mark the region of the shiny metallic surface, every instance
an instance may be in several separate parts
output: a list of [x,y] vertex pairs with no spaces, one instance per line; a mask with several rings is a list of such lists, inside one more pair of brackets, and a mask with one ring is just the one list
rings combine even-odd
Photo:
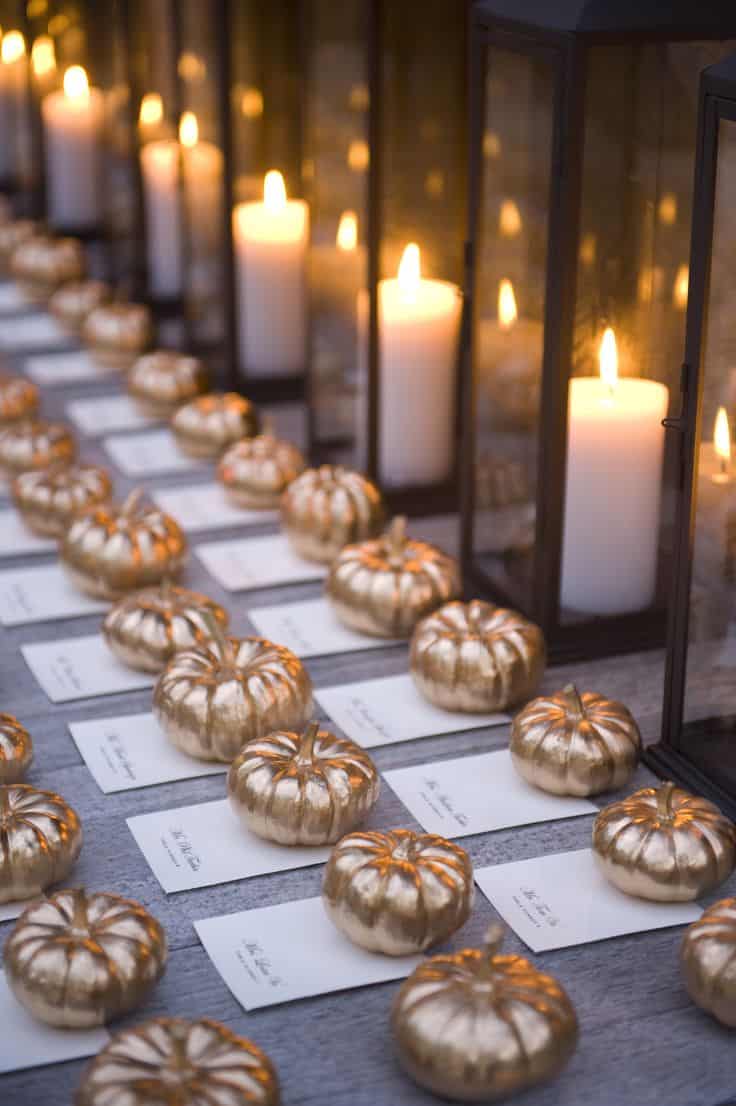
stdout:
[[140,1006],[163,974],[167,958],[167,942],[162,926],[138,903],[109,893],[90,893],[78,889],[60,891],[29,906],[17,921],[4,946],[3,961],[7,981],[15,997],[32,1016],[47,1024],[61,1028],[82,1029],[101,1025]]
[[218,466],[217,477],[224,488],[227,499],[235,506],[253,509],[278,508],[282,494],[292,481],[304,471],[305,461],[299,449],[291,443],[278,438],[268,429],[255,437],[243,439],[231,446],[222,457]]
[[38,388],[30,381],[23,377],[0,373],[0,427],[22,420],[32,419],[37,415],[39,408],[39,395]]
[[13,482],[11,492],[14,504],[21,514],[24,522],[33,532],[44,536],[61,537],[69,527],[72,519],[80,510],[106,502],[112,494],[112,482],[107,471],[99,466],[77,463],[73,464],[59,464],[19,474]]
[[76,440],[70,428],[63,423],[31,419],[13,423],[0,431],[0,470],[10,479],[22,472],[34,469],[42,469],[56,463],[69,463],[74,460],[77,450]]
[[25,727],[21,725],[15,717],[6,713],[0,713],[0,785],[16,784],[22,780],[31,764],[33,759],[33,746],[31,737]]
[[486,949],[465,949],[450,955],[434,956],[418,966],[403,984],[392,1005],[391,1026],[398,1057],[405,1070],[421,1086],[439,1096],[457,1101],[478,1102],[497,1101],[558,1076],[573,1055],[578,1039],[578,1020],[571,1000],[558,981],[521,956],[499,954],[502,930],[498,925],[490,930]]
[[127,390],[142,414],[155,418],[168,418],[183,404],[208,391],[211,385],[208,370],[200,358],[170,350],[157,350],[138,357],[127,374],[126,381]]
[[480,600],[467,602],[450,602],[425,618],[417,625],[412,636],[410,652],[410,671],[419,692],[435,705],[445,710],[472,713],[482,713],[504,710],[529,698],[537,688],[546,664],[546,647],[540,628],[517,612]]
[[399,515],[383,537],[345,546],[332,563],[326,584],[326,594],[338,618],[350,628],[372,636],[395,638],[409,637],[417,622],[438,607],[460,595],[462,587],[459,565],[455,559],[429,543],[410,539],[406,535],[406,519]]
[[9,273],[13,254],[21,244],[42,234],[42,225],[37,221],[23,218],[0,224],[0,270],[5,274]]
[[154,335],[153,321],[149,308],[142,304],[115,302],[98,306],[89,313],[82,324],[82,339],[99,365],[106,369],[127,370],[152,342]]
[[200,646],[210,640],[209,616],[215,618],[223,628],[227,626],[229,616],[221,606],[202,594],[171,584],[167,579],[158,587],[144,589],[123,597],[114,604],[103,621],[102,632],[107,645],[122,663],[136,670],[158,673],[164,669],[175,653]]
[[164,578],[174,578],[186,561],[188,550],[186,539],[177,522],[169,515],[141,500],[143,490],[135,489],[122,505],[108,503],[83,510],[75,517],[60,543],[60,562],[74,584],[86,594],[105,599],[116,599],[125,593],[161,583]]
[[380,534],[384,520],[384,509],[380,491],[372,482],[359,473],[341,466],[323,465],[307,469],[288,486],[281,499],[281,517],[282,527],[298,554],[308,560],[330,564],[345,545],[376,537]]
[[49,311],[68,333],[75,336],[80,333],[85,320],[92,310],[111,299],[111,288],[106,282],[94,279],[68,281],[54,292],[49,301]]
[[473,870],[468,854],[457,845],[437,835],[415,833],[404,828],[386,832],[356,832],[346,835],[333,849],[325,869],[322,896],[326,912],[336,927],[355,944],[370,951],[396,956],[416,954],[447,938],[464,924],[470,913],[474,896]]
[[230,446],[241,439],[252,437],[258,433],[259,419],[254,405],[245,397],[233,392],[213,392],[197,398],[178,408],[171,420],[171,427],[178,445],[186,455],[198,458],[216,459]]
[[680,967],[687,991],[696,1005],[730,1028],[736,1028],[736,898],[727,898],[712,904],[686,931],[680,949]]
[[381,779],[369,754],[350,740],[340,738],[311,722],[303,733],[278,731],[247,743],[231,765],[227,777],[227,791],[231,808],[247,829],[263,838],[287,845],[317,845],[334,843],[364,820],[378,798]]
[[279,1106],[280,1098],[277,1074],[269,1058],[252,1042],[235,1034],[224,1025],[206,1018],[190,1021],[179,1018],[161,1018],[147,1021],[116,1034],[87,1067],[74,1100],[74,1106],[227,1106]]
[[573,684],[561,691],[532,700],[513,719],[509,749],[516,769],[527,782],[545,791],[561,795],[586,796],[620,788],[631,778],[638,764],[642,746],[640,731],[630,711],[621,703],[592,692],[579,693]]
[[45,302],[64,282],[83,278],[86,268],[86,260],[83,245],[75,238],[58,238],[40,234],[22,241],[13,252],[10,262],[11,273],[25,294],[34,302]]
[[0,786],[0,903],[24,900],[38,896],[44,889],[66,877],[76,861],[82,846],[82,828],[76,812],[59,795],[23,784]]
[[710,801],[690,794],[667,781],[657,788],[643,788],[628,797],[603,809],[596,818],[593,829],[593,852],[602,874],[619,889],[632,896],[662,902],[690,901],[719,885],[732,872],[736,858],[736,826]]

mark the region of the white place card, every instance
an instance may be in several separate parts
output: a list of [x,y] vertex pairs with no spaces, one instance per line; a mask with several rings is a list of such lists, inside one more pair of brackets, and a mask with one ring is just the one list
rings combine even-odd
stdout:
[[7,315],[19,313],[28,309],[30,302],[17,284],[11,281],[0,282],[0,315]]
[[86,616],[107,610],[110,604],[84,595],[73,586],[61,566],[57,563],[51,565],[6,569],[0,572],[0,624],[10,627],[31,623]]
[[54,539],[41,537],[33,533],[24,525],[20,513],[13,508],[0,508],[0,558],[44,553],[56,550],[58,544]]
[[336,654],[379,648],[406,643],[361,634],[343,625],[337,618],[327,600],[322,598],[289,604],[257,608],[248,612],[248,616],[260,635],[288,647],[298,656],[303,658]]
[[133,434],[115,435],[105,438],[103,443],[106,451],[119,470],[126,475],[133,477],[145,477],[191,471],[205,468],[207,463],[187,456],[180,451],[170,430],[160,429]]
[[0,903],[0,923],[18,918],[32,900],[18,902]]
[[77,1059],[94,1055],[108,1043],[110,1036],[105,1028],[82,1030],[59,1029],[34,1019],[14,997],[8,985],[4,972],[0,972],[0,1023],[3,1031],[0,1035],[0,1074]]
[[37,383],[48,386],[60,385],[99,379],[106,379],[111,375],[96,365],[89,353],[81,349],[61,352],[42,354],[27,358],[25,362],[25,373]]
[[159,507],[180,520],[185,530],[192,533],[213,529],[258,525],[275,521],[279,517],[276,510],[250,510],[233,506],[226,500],[222,487],[214,482],[154,490],[150,494]]
[[130,397],[124,394],[119,394],[90,398],[76,399],[67,404],[66,413],[70,419],[81,432],[89,436],[95,437],[120,431],[140,430],[152,425],[156,421],[144,415],[135,407]]
[[50,315],[36,312],[0,320],[0,349],[6,352],[21,352],[32,350],[63,347],[69,345],[71,339]]
[[471,714],[451,713],[435,707],[419,695],[409,674],[403,674],[315,690],[315,697],[333,721],[346,735],[367,749],[424,737],[441,735],[504,724],[510,720],[507,714]]
[[75,638],[25,645],[21,647],[21,653],[36,679],[50,700],[56,703],[120,693],[154,686],[154,676],[127,668],[115,658],[99,633]]
[[622,935],[688,924],[700,917],[703,909],[696,903],[658,903],[630,897],[608,883],[598,870],[591,849],[583,849],[477,869],[474,874],[477,884],[506,922],[533,952],[539,952],[593,942]]
[[317,897],[205,919],[194,923],[195,929],[210,959],[237,1000],[249,1011],[297,999],[399,979],[407,976],[422,961],[421,957],[391,957],[369,952],[353,944],[334,927],[325,914],[321,899]]
[[588,800],[551,795],[534,788],[519,777],[515,770],[508,749],[495,752],[412,766],[383,772],[385,780],[424,829],[448,837],[459,837],[539,822],[597,814],[598,808]]
[[196,760],[183,754],[167,740],[152,713],[140,713],[116,718],[101,718],[69,723],[69,731],[92,776],[105,794],[208,775],[221,774],[227,770],[227,765]]
[[164,890],[169,893],[319,864],[326,860],[331,847],[290,847],[263,840],[246,830],[231,809],[227,800],[223,799],[128,818],[128,826],[151,868]]
[[206,568],[227,591],[248,590],[323,579],[327,573],[326,566],[307,561],[297,556],[284,535],[278,534],[240,539],[234,539],[204,543],[195,547],[195,552]]

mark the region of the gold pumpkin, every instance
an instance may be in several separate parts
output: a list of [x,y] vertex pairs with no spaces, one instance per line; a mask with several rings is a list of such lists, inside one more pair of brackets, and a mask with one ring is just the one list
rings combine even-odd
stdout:
[[464,924],[470,913],[474,894],[473,869],[467,853],[457,845],[437,835],[415,833],[405,828],[387,832],[354,832],[347,835],[335,846],[326,865],[322,890],[323,904],[333,924],[355,944],[370,951],[395,956],[416,954],[447,938]]
[[128,592],[158,584],[166,577],[175,577],[187,558],[187,542],[178,524],[172,517],[153,506],[141,502],[142,489],[135,489],[121,505],[107,504],[91,507],[77,514],[62,539],[60,546],[60,561],[75,585],[83,592],[94,597],[113,600]]
[[473,600],[467,603],[457,601],[448,603],[419,622],[412,635],[410,651],[410,671],[417,689],[427,700],[444,710],[471,713],[483,713],[504,710],[528,698],[537,688],[546,664],[546,649],[541,629],[517,612],[480,600]]
[[248,399],[234,392],[214,392],[199,397],[178,408],[171,421],[171,426],[178,445],[185,454],[200,459],[216,459],[236,441],[256,435],[259,428],[259,420],[255,407]]
[[280,1098],[277,1074],[267,1055],[248,1039],[237,1036],[224,1025],[209,1019],[190,1021],[179,1018],[158,1018],[119,1032],[98,1054],[87,1068],[74,1100],[74,1106],[202,1106],[279,1106]]
[[158,350],[143,355],[134,362],[126,378],[127,389],[139,410],[145,415],[154,418],[168,418],[183,404],[208,391],[210,384],[209,372],[200,358],[173,351]]
[[550,793],[562,795],[586,796],[620,788],[632,777],[639,761],[642,744],[639,729],[633,717],[623,704],[591,692],[579,693],[574,685],[568,685],[562,691],[532,700],[513,719],[509,750],[516,770],[528,783]]
[[99,1026],[140,1006],[163,974],[167,957],[167,944],[163,928],[139,903],[108,893],[87,894],[83,889],[61,891],[29,906],[17,921],[4,947],[3,960],[9,986],[15,997],[30,1014],[44,1023],[61,1028],[82,1029]]
[[217,476],[225,491],[226,498],[236,506],[251,509],[277,508],[282,494],[289,485],[305,469],[305,460],[299,449],[291,443],[278,438],[267,428],[255,437],[242,439],[231,446],[220,460]]
[[337,737],[313,721],[301,735],[293,732],[278,731],[248,742],[230,766],[227,779],[227,791],[231,807],[247,829],[263,838],[287,845],[321,845],[335,842],[363,821],[377,800],[380,788],[379,777],[370,755],[352,741]]
[[97,307],[109,301],[111,297],[111,290],[108,284],[100,280],[88,279],[67,282],[54,292],[49,302],[49,310],[65,330],[72,335],[78,335],[87,316]]
[[387,534],[382,537],[344,547],[332,563],[326,584],[326,594],[338,618],[349,627],[367,635],[390,638],[404,638],[409,636],[418,621],[436,608],[460,594],[462,585],[457,561],[429,543],[408,539],[406,535],[406,517],[395,518]]
[[557,1077],[573,1055],[578,1040],[578,1021],[572,1001],[558,981],[522,956],[500,953],[504,930],[498,924],[489,929],[483,950],[466,948],[452,954],[435,956],[420,964],[402,985],[392,1005],[391,1026],[398,1057],[405,1070],[421,1086],[439,1096],[466,1102],[506,1100],[508,1096]]
[[736,898],[726,898],[710,906],[686,931],[680,949],[680,966],[688,993],[695,1004],[728,1027],[736,1028]]
[[593,831],[593,851],[600,870],[607,880],[627,894],[654,901],[671,902],[690,901],[719,885],[732,872],[736,858],[736,827],[708,800],[690,794],[667,781],[658,787],[644,788],[602,810],[595,820]]
[[39,236],[42,232],[41,224],[35,220],[27,219],[18,219],[0,223],[0,271],[4,274],[9,273],[13,255],[19,246],[32,238]]
[[45,888],[67,877],[76,861],[82,845],[82,829],[77,813],[59,795],[23,784],[0,786],[0,903],[11,902],[37,897]]
[[137,591],[118,600],[107,614],[103,622],[103,635],[112,652],[126,665],[137,670],[158,673],[164,669],[176,652],[197,647],[210,639],[208,616],[215,618],[223,628],[227,626],[229,616],[221,606],[202,594],[173,585],[166,578],[160,587]]
[[11,272],[26,296],[34,302],[45,302],[55,290],[67,281],[79,279],[84,276],[86,265],[84,249],[80,242],[73,238],[56,238],[46,235],[37,235],[20,243],[12,254],[10,265]]
[[12,498],[25,523],[33,532],[43,536],[62,537],[74,517],[80,510],[108,501],[112,493],[112,483],[106,470],[98,466],[78,463],[70,465],[60,464],[19,474],[12,483]]
[[15,717],[9,714],[0,712],[0,785],[16,784],[24,777],[33,759],[33,746],[31,737],[25,727],[21,725]]
[[282,527],[298,554],[307,560],[330,564],[345,545],[379,536],[383,525],[384,511],[380,490],[369,480],[357,472],[340,466],[322,465],[318,468],[309,468],[289,484],[281,499],[281,515]]
[[151,343],[154,331],[150,309],[143,304],[115,302],[98,306],[87,315],[82,326],[82,337],[96,362],[102,367],[126,371]]
[[74,460],[77,448],[73,433],[65,424],[58,422],[48,422],[44,420],[24,420],[12,424],[0,432],[0,470],[10,479],[23,472],[35,469],[43,469],[57,463],[69,463]]
[[154,713],[171,743],[189,756],[209,761],[230,762],[236,757],[245,743],[277,730],[290,730],[304,725],[312,713],[312,687],[310,678],[300,660],[287,648],[256,637],[240,639],[226,638],[215,621],[210,619],[212,642],[199,648],[175,654],[156,684],[153,697]]
[[36,416],[39,408],[39,397],[38,388],[31,382],[20,376],[10,376],[4,373],[0,373],[0,427],[23,420],[31,419]]

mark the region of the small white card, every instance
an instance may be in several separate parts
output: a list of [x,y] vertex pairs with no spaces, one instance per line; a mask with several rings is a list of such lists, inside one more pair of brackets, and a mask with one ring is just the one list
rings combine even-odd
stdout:
[[50,315],[36,312],[0,320],[0,349],[6,352],[23,352],[29,350],[56,348],[69,345],[71,339],[68,335]]
[[49,386],[74,383],[104,377],[104,371],[97,366],[89,354],[82,350],[69,351],[39,355],[28,358],[25,363],[25,373],[37,383]]
[[4,972],[0,972],[0,1023],[2,1030],[0,1037],[0,1074],[57,1063],[94,1055],[108,1043],[110,1036],[105,1028],[82,1030],[59,1029],[34,1019],[14,997],[8,985]]
[[277,510],[250,510],[233,506],[226,500],[222,487],[214,482],[163,489],[153,489],[150,494],[160,508],[180,520],[185,530],[194,533],[212,529],[270,523],[278,518]]
[[31,623],[86,616],[107,610],[109,603],[88,597],[77,590],[69,580],[59,563],[48,565],[4,570],[0,572],[0,623],[8,627]]
[[294,551],[283,534],[202,543],[195,548],[195,552],[207,569],[227,591],[248,590],[323,579],[327,574],[327,566],[302,559]]
[[13,508],[0,509],[0,558],[23,555],[38,554],[53,551],[57,548],[57,543],[54,539],[41,537],[33,533],[24,525],[20,513]]
[[145,477],[191,471],[206,467],[207,462],[186,456],[178,447],[170,429],[160,429],[133,434],[115,435],[105,438],[103,443],[106,451],[119,470],[126,475],[133,477]]
[[327,600],[322,598],[289,604],[257,608],[248,612],[248,617],[260,635],[288,647],[298,656],[304,658],[380,648],[403,643],[394,640],[374,637],[359,633],[343,625],[337,618]]
[[316,897],[207,919],[193,923],[207,953],[233,995],[248,1011],[302,998],[399,979],[407,976],[422,961],[421,957],[391,957],[369,952],[353,944],[335,928],[326,915],[320,898]]
[[551,795],[534,788],[518,776],[507,749],[493,752],[390,770],[383,773],[385,780],[425,831],[449,837],[459,837],[488,832],[509,827],[586,815],[597,814],[598,808],[588,800]]
[[583,849],[477,869],[474,874],[477,884],[503,918],[532,951],[539,952],[593,942],[622,935],[688,924],[700,917],[703,909],[696,903],[658,903],[630,897],[609,884],[598,870],[591,849]]
[[99,633],[76,638],[25,645],[21,647],[21,653],[36,679],[50,700],[56,703],[96,697],[152,687],[155,681],[152,675],[127,668],[115,658]]
[[346,735],[367,749],[424,737],[441,735],[504,724],[510,720],[507,714],[465,714],[443,711],[424,700],[416,689],[410,675],[403,674],[315,690],[315,697],[330,717]]
[[18,918],[32,900],[27,901],[4,903],[0,904],[0,923]]
[[6,315],[18,313],[28,309],[29,305],[29,301],[17,284],[11,281],[0,282],[0,315]]
[[152,713],[141,713],[117,718],[98,718],[69,724],[69,731],[95,781],[103,792],[110,793],[203,776],[223,773],[228,769],[226,764],[203,762],[187,756],[176,748],[167,740]]
[[231,809],[227,800],[223,799],[128,818],[128,825],[152,870],[165,891],[169,893],[319,864],[326,860],[331,847],[288,847],[264,840],[246,830]]
[[123,394],[73,400],[66,405],[66,413],[70,419],[82,433],[95,437],[119,431],[140,430],[152,425],[154,420],[140,413],[129,396]]

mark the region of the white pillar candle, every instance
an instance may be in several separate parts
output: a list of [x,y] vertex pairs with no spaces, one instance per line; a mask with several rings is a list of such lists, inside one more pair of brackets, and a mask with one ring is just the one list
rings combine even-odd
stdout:
[[600,352],[601,376],[570,379],[568,403],[568,435],[560,607],[587,614],[612,615],[631,613],[647,608],[655,598],[658,551],[664,432],[662,425],[668,406],[668,388],[659,382],[637,378],[618,378],[615,337],[610,327],[604,334]]
[[192,253],[195,258],[202,258],[216,250],[219,245],[221,220],[223,157],[221,152],[214,144],[200,140],[198,123],[194,112],[185,112],[182,116],[179,131],[182,154],[187,215]]
[[265,176],[263,201],[238,204],[233,211],[232,226],[235,253],[240,365],[247,374],[274,377],[294,375],[303,372],[306,358],[307,319],[306,306],[306,259],[309,225],[308,205],[302,200],[287,200],[283,177],[278,171],[271,171]]
[[385,487],[431,484],[448,478],[452,472],[455,449],[454,436],[457,358],[461,301],[458,287],[452,283],[421,278],[419,247],[412,243],[405,248],[396,279],[383,279],[378,284],[379,340],[379,409],[378,413],[379,479]]
[[4,34],[0,43],[0,178],[15,178],[21,167],[21,154],[23,143],[22,127],[27,121],[25,116],[24,105],[27,82],[27,62],[24,36],[18,31],[9,31]]
[[513,284],[507,277],[499,282],[496,319],[480,319],[476,340],[479,388],[479,402],[483,418],[502,427],[531,427],[538,417],[543,347],[543,326],[541,322],[519,317]]
[[180,180],[180,149],[178,141],[163,139],[146,143],[140,150],[142,184],[145,216],[146,247],[149,293],[157,299],[177,298],[182,292],[182,262]]
[[86,73],[81,66],[72,66],[64,72],[63,89],[48,94],[42,101],[45,141],[48,209],[51,224],[66,229],[79,229],[100,223],[103,211],[101,144],[104,116],[104,100],[100,90],[89,87]]

